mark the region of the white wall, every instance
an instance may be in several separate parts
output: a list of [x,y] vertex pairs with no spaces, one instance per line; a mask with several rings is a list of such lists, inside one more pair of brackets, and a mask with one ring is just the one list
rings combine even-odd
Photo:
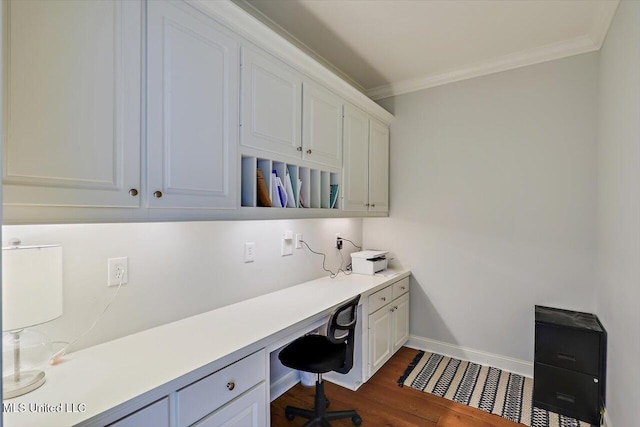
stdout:
[[[3,245],[14,237],[21,238],[23,245],[61,243],[64,257],[64,315],[60,318],[39,328],[53,340],[70,341],[86,329],[112,296],[117,288],[106,286],[107,258],[125,256],[129,257],[129,283],[123,286],[116,300],[95,329],[75,346],[75,350],[193,315],[248,298],[277,290],[323,276],[322,257],[311,253],[306,249],[294,249],[293,256],[281,257],[281,233],[287,229],[301,234],[313,250],[327,252],[327,267],[335,271],[340,261],[334,245],[336,232],[355,242],[361,242],[362,219],[305,219],[301,220],[237,221],[64,225],[2,226]],[[252,263],[243,263],[244,242],[255,241],[256,260]],[[353,247],[346,243],[343,250],[346,265]],[[166,345],[186,345],[191,337],[185,337],[184,342]]]
[[400,264],[412,269],[411,334],[438,341],[526,361],[533,361],[534,304],[542,304],[588,311],[593,311],[595,243],[595,218],[597,54],[586,54],[464,81],[383,100],[381,104],[397,116],[391,127],[390,218],[365,219],[363,223],[364,246],[392,250]]
[[621,427],[638,425],[640,418],[640,324],[640,69],[640,3],[633,1],[621,1],[600,54],[598,157],[598,278],[596,289],[596,310],[608,333],[608,360],[607,407],[612,426]]

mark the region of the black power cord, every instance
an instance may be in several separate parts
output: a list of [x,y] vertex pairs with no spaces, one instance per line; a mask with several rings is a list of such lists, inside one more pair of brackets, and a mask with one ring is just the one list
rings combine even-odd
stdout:
[[329,273],[331,279],[335,278],[342,271],[346,275],[350,275],[351,271],[346,270],[342,270],[343,258],[341,250],[338,250],[340,257],[340,266],[336,272],[334,273],[330,270],[326,268],[326,254],[321,252],[317,252],[310,248],[308,244],[303,240],[299,240],[306,246],[310,252],[314,253],[314,254],[323,256],[323,260],[322,265],[323,270]]

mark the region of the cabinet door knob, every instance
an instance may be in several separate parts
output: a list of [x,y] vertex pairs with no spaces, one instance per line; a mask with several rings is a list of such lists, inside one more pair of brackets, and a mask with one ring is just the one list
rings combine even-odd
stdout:
[[380,299],[384,302],[385,300],[386,302],[386,297],[381,297]]
[[371,205],[368,203],[366,203],[365,206],[368,207]]
[[163,195],[164,194],[160,191],[155,191],[153,194],[154,197],[157,198],[161,198]]
[[309,148],[306,152],[307,154],[311,154],[312,152],[311,148],[310,150]]
[[401,290],[405,290],[406,289],[405,286],[401,286]]
[[375,206],[375,204],[371,204],[371,207],[374,208]]
[[235,387],[235,382],[233,381],[229,381],[231,382],[228,382],[226,386],[229,391],[232,391]]
[[297,151],[302,151],[302,146],[298,146],[297,149]]
[[596,383],[600,382],[599,381],[598,378],[593,378],[593,382]]
[[138,190],[134,188],[133,188],[129,190],[129,195],[133,197],[134,197],[138,195]]

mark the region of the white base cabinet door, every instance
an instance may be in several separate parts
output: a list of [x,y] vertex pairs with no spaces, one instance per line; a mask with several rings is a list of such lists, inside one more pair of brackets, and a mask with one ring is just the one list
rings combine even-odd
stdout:
[[232,34],[210,18],[186,3],[155,0],[148,3],[148,81],[147,105],[148,111],[147,134],[147,199],[150,208],[236,208],[237,174],[236,158],[238,133],[239,61],[239,44]]
[[392,312],[389,306],[385,306],[373,314],[369,316],[369,356],[370,360],[369,375],[373,375],[392,355],[392,344],[391,340],[392,322]]
[[142,3],[138,1],[24,1],[4,0],[5,62],[3,168],[4,204],[20,206],[85,206],[138,207],[140,203],[141,100],[142,28]]
[[393,309],[392,314],[392,352],[394,353],[402,347],[409,339],[409,294],[407,293],[392,302]]
[[109,427],[137,427],[144,426],[165,427],[169,427],[169,398],[164,398],[148,406],[137,411],[114,423],[109,425]]
[[266,387],[264,381],[251,390],[245,393],[225,406],[195,424],[194,427],[267,427],[266,415],[267,401]]

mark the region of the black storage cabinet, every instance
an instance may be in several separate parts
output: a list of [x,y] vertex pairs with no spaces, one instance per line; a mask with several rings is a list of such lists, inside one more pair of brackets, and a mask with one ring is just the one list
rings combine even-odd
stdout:
[[568,416],[599,426],[605,405],[606,367],[606,345],[607,333],[597,317],[591,314],[541,306],[535,306],[535,346],[533,403],[537,407]]

